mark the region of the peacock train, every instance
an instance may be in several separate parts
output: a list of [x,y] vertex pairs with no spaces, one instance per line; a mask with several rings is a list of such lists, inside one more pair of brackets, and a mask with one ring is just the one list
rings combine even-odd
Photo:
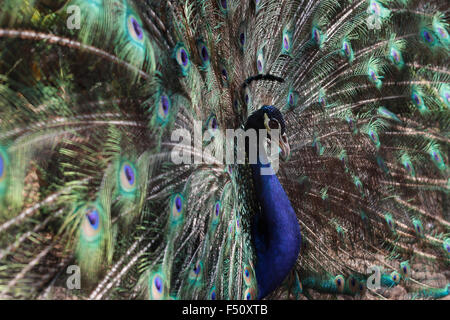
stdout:
[[[450,299],[450,180],[449,157],[450,135],[450,72],[449,3],[437,0],[0,0],[0,299],[153,299],[181,300],[326,299]],[[243,133],[242,143],[232,143],[228,132]],[[237,154],[241,161],[224,161]]]

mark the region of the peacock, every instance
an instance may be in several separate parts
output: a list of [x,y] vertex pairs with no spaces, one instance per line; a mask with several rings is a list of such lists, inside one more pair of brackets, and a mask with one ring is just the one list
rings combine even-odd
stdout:
[[0,0],[0,299],[218,299],[448,299],[450,291],[450,182],[449,155],[450,137],[449,2],[431,0]]

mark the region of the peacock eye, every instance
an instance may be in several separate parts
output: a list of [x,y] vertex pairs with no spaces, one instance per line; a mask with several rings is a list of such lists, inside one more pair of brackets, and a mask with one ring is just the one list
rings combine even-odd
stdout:
[[313,41],[317,46],[321,47],[323,42],[324,42],[324,38],[323,40],[322,37],[320,30],[316,27],[313,27],[312,32],[312,39]]
[[363,295],[365,291],[365,286],[363,282],[359,282],[359,286],[358,287],[360,296],[361,295]]
[[320,34],[318,30],[316,28],[313,32],[313,37],[315,41],[316,39],[316,42],[320,40]]
[[217,201],[214,206],[213,208],[211,224],[211,231],[214,232],[216,231],[216,227],[220,220],[220,215],[221,205],[220,201]]
[[410,175],[414,177],[415,175],[415,171],[413,166],[410,160],[407,157],[403,160],[403,164],[406,170]]
[[143,42],[144,38],[144,33],[141,25],[139,21],[132,15],[130,15],[128,19],[128,31],[131,36],[133,39],[134,40],[138,42]]
[[135,190],[136,188],[136,171],[134,167],[130,162],[126,161],[124,161],[121,166],[120,173],[120,186],[123,191],[127,192],[131,192]]
[[371,5],[372,11],[374,14],[379,15],[380,13],[380,9],[378,3],[374,2],[373,1]]
[[241,229],[240,228],[240,219],[241,218],[237,217],[235,222],[236,224],[236,233],[239,233]]
[[227,10],[228,6],[227,0],[219,0],[219,3],[222,10]]
[[450,254],[450,238],[448,238],[444,240],[443,247],[445,251],[449,254]]
[[229,81],[229,75],[226,63],[223,61],[222,60],[219,64],[219,68],[221,84],[225,87],[228,87]]
[[432,37],[428,31],[423,31],[423,36],[426,41],[430,43],[431,43],[433,39],[432,38]]
[[238,35],[237,38],[238,44],[242,51],[245,49],[246,39],[247,41],[246,31],[246,27],[245,22],[242,22],[239,27],[237,35]]
[[408,278],[409,277],[411,272],[409,264],[407,261],[403,261],[405,262],[401,262],[400,267],[401,273],[406,277],[404,278]]
[[181,68],[182,73],[185,77],[187,75],[190,65],[190,60],[189,55],[183,43],[178,43],[176,47],[175,46],[174,56],[178,64]]
[[87,213],[86,212],[86,217],[92,229],[97,230],[99,226],[99,215],[97,210],[93,209],[92,210]]
[[391,277],[393,281],[397,284],[400,282],[400,276],[398,272],[397,271],[393,271],[391,274]]
[[263,71],[263,67],[262,60],[258,59],[257,64],[257,68],[260,73],[264,72]]
[[132,185],[134,184],[134,174],[130,166],[126,165],[124,169],[124,170],[126,177],[127,181]]
[[316,152],[319,156],[321,152],[321,145],[320,141],[315,141],[313,144],[314,148],[315,146]]
[[101,230],[101,223],[100,208],[95,205],[86,206],[83,210],[84,214],[84,219],[81,226],[83,237],[90,242],[95,240],[99,234]]
[[326,101],[324,97],[322,96],[320,96],[318,100],[319,104],[323,106],[326,106]]
[[289,108],[293,108],[297,106],[298,99],[299,95],[297,91],[293,91],[291,89],[287,97],[287,104]]
[[282,50],[281,50],[283,54],[289,54],[291,50],[291,33],[286,27],[283,31],[282,48]]
[[176,194],[172,197],[171,206],[172,223],[177,224],[180,220],[182,218],[184,206],[184,200],[181,194]]
[[400,61],[400,57],[397,51],[393,48],[391,50],[391,55],[396,63],[398,63]]
[[378,149],[380,145],[379,137],[378,136],[377,132],[371,129],[370,128],[369,133],[370,138],[377,148]]
[[334,282],[335,280],[335,285],[336,285],[338,292],[343,292],[344,288],[345,279],[344,278],[342,275],[338,275],[337,277],[336,275]]
[[209,55],[206,47],[204,45],[201,49],[201,56],[204,61],[210,60],[209,59]]
[[188,62],[188,59],[186,51],[183,49],[182,48],[179,52],[179,58],[183,66],[186,66]]
[[197,44],[199,54],[203,63],[203,66],[206,67],[209,65],[210,59],[209,53],[208,49],[205,44],[202,40],[199,40]]
[[390,213],[386,213],[384,217],[388,228],[389,228],[391,232],[395,233],[395,224],[391,214]]
[[225,81],[228,81],[228,73],[226,69],[224,68],[222,68],[221,71],[221,73]]
[[[10,172],[9,167],[9,159],[7,151],[0,146],[0,200],[2,197],[6,182],[7,184],[9,179],[10,178],[8,178],[10,174],[8,173]],[[1,203],[0,206],[1,208]]]
[[163,276],[159,273],[155,273],[154,275],[150,277],[150,291],[151,299],[155,300],[159,300],[163,298],[164,296],[164,280]]
[[289,39],[286,35],[283,40],[283,45],[285,50],[288,51],[290,47],[289,40]]
[[417,219],[413,219],[413,223],[416,233],[420,236],[422,236],[423,229],[421,221]]
[[0,181],[3,180],[6,175],[5,165],[5,161],[3,156],[0,152]]
[[440,170],[445,170],[447,167],[444,161],[440,151],[438,148],[438,147],[433,146],[428,150],[429,156],[430,154],[431,159],[438,168]]
[[255,294],[255,292],[253,288],[247,288],[247,289],[244,293],[244,299],[247,300],[252,300],[256,299]]
[[208,131],[211,136],[211,137],[215,136],[219,127],[218,121],[215,115],[211,115],[207,121],[207,125],[206,123],[207,129]]
[[160,294],[162,291],[162,280],[158,275],[156,278],[155,276],[154,283],[155,287]]
[[211,300],[216,300],[216,290],[214,286],[210,291],[209,296]]
[[357,127],[354,119],[349,117],[346,117],[346,120],[348,124],[349,128],[350,131],[354,133],[358,132],[357,131]]
[[182,202],[180,197],[177,197],[175,201],[175,204],[177,212],[181,212],[182,206]]
[[219,215],[220,209],[220,203],[216,203],[215,208],[215,216],[217,217]]
[[158,101],[157,108],[157,120],[160,124],[165,125],[167,122],[169,118],[169,113],[171,106],[171,101],[169,97],[165,94],[162,94],[159,99]]
[[201,280],[202,276],[201,272],[203,267],[203,265],[201,261],[198,261],[191,269],[190,273],[189,274],[189,279],[194,282]]
[[355,184],[361,194],[363,191],[363,186],[360,180],[358,180],[360,179],[356,177],[355,180]]
[[253,273],[249,266],[245,266],[243,272],[244,277],[244,281],[247,286],[251,286],[253,275]]
[[166,116],[168,112],[169,111],[169,107],[170,103],[168,97],[164,95],[161,98],[161,106],[163,111]]
[[290,93],[289,96],[289,104],[292,105],[294,104],[294,98],[292,93]]
[[344,43],[344,50],[347,55],[349,54],[349,47],[347,43]]
[[239,37],[239,41],[242,47],[244,47],[245,43],[245,33],[243,32],[241,33],[240,33]]
[[416,104],[416,105],[420,105],[421,104],[421,100],[419,96],[417,94],[413,94],[413,99]]
[[262,49],[260,49],[257,55],[257,69],[259,73],[263,73],[264,71],[265,64],[264,61],[264,54]]
[[358,282],[355,277],[351,276],[349,279],[348,285],[350,290],[352,293],[356,293],[358,290]]
[[437,152],[433,152],[432,155],[435,161],[439,162],[440,161],[440,157],[438,153]]

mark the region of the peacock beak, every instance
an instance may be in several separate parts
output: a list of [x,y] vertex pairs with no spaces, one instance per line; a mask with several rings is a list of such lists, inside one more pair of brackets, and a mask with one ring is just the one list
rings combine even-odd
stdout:
[[290,153],[290,148],[287,135],[284,133],[279,141],[279,145],[281,150],[280,155],[280,156],[283,161],[287,161],[289,159]]
[[[287,161],[290,155],[290,148],[287,135],[285,133],[281,135],[281,139],[279,139],[279,146],[281,150],[280,155],[280,156],[283,161]],[[270,137],[272,133],[272,130],[279,130],[280,126],[279,122],[275,119],[270,119],[266,113],[264,115],[264,124],[269,134]]]

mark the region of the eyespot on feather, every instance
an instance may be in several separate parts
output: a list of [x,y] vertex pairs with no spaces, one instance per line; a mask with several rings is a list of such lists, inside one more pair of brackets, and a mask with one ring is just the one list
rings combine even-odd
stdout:
[[180,42],[177,44],[174,49],[173,56],[180,67],[182,76],[187,76],[189,72],[190,66],[190,57],[188,52],[184,44]]
[[137,181],[138,177],[137,175],[137,171],[134,165],[130,162],[125,160],[126,161],[122,161],[119,170],[119,180],[120,188],[123,194],[130,195],[134,193],[137,189]]
[[334,285],[335,283],[338,292],[341,293],[344,291],[345,285],[345,278],[341,275],[337,275],[334,280]]

